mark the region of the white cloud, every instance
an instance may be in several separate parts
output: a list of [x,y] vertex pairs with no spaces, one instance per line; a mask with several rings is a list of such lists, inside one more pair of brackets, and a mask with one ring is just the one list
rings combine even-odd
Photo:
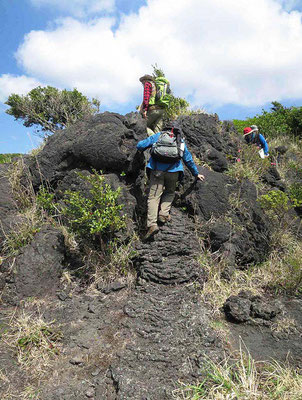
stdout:
[[16,76],[9,74],[4,74],[0,76],[0,101],[2,102],[6,101],[9,95],[13,93],[20,94],[26,94],[32,89],[38,86],[42,86],[40,82],[34,78],[28,77],[23,75],[21,76]]
[[72,88],[76,87],[86,95],[99,97],[103,105],[124,104],[131,101],[134,106],[142,93],[138,77],[145,73],[152,73],[151,64],[156,63],[163,68],[176,95],[190,97],[192,104],[201,106],[207,103],[217,106],[228,103],[253,106],[274,100],[290,98],[300,98],[302,91],[302,34],[301,13],[295,11],[288,13],[282,9],[279,0],[180,0],[149,0],[146,7],[142,7],[137,14],[132,14],[124,17],[117,28],[113,29],[115,20],[107,18],[94,19],[91,23],[83,23],[71,18],[61,20],[52,31],[33,31],[28,34],[17,52],[18,61],[28,74],[40,80],[62,87]]
[[77,17],[84,17],[84,16],[98,13],[106,11],[110,12],[114,10],[115,0],[71,0],[73,1],[67,0],[31,0],[32,5],[40,7],[45,6],[55,7],[55,8],[64,12],[68,12],[70,16],[71,15]]

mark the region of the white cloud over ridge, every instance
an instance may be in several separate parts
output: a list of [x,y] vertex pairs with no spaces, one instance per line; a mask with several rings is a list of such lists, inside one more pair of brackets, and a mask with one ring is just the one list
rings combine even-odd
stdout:
[[5,102],[10,94],[14,93],[22,95],[27,93],[34,88],[38,86],[43,86],[40,82],[34,78],[28,77],[23,75],[21,76],[16,76],[9,74],[3,74],[0,78],[0,101]]
[[84,17],[84,16],[98,13],[106,11],[110,12],[114,10],[115,0],[71,0],[73,1],[67,0],[31,0],[32,5],[40,7],[47,6],[54,7],[59,10],[66,12],[73,16],[78,17]]
[[[288,12],[281,8],[280,0],[204,0],[149,0],[146,6],[141,8],[138,13],[124,16],[117,29],[113,18],[99,18],[87,23],[81,22],[71,18],[62,19],[52,31],[31,31],[25,38],[17,53],[17,59],[26,72],[40,81],[49,82],[60,87],[72,88],[76,87],[86,95],[99,97],[103,105],[109,107],[113,105],[131,103],[135,106],[141,94],[141,88],[138,79],[142,74],[152,72],[151,64],[157,63],[165,72],[170,81],[175,95],[189,97],[191,104],[201,106],[208,104],[219,106],[227,103],[248,106],[262,105],[268,101],[302,97],[302,33],[301,14],[297,11]],[[38,1],[52,1],[56,0],[34,0]]]

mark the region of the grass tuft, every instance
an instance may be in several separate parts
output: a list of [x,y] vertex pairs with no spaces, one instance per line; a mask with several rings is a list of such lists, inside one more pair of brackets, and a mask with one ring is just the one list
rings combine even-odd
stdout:
[[296,369],[287,365],[281,365],[275,361],[271,362],[255,362],[249,353],[243,351],[241,347],[239,352],[235,358],[226,357],[219,363],[213,361],[209,359],[205,359],[203,378],[200,382],[194,385],[190,385],[182,384],[181,388],[176,390],[173,397],[180,400],[199,400],[203,399],[212,400],[233,400],[237,399],[250,400],[298,400],[302,398],[302,374]]
[[50,367],[50,361],[54,356],[59,354],[59,348],[58,343],[62,338],[62,334],[58,329],[54,327],[54,321],[49,322],[45,322],[41,316],[37,317],[26,313],[24,311],[18,316],[13,316],[9,324],[9,328],[3,335],[2,340],[11,348],[16,352],[18,362],[22,368],[28,372],[33,376],[39,377],[43,376],[46,371],[46,369]]
[[3,252],[7,257],[16,255],[21,247],[22,247],[29,243],[37,232],[39,232],[43,222],[41,214],[38,213],[34,206],[31,208],[27,209],[24,213],[19,215],[20,221],[13,226],[9,233],[6,233],[3,248]]
[[235,163],[231,165],[226,173],[237,180],[241,181],[245,179],[248,179],[254,183],[258,183],[263,175],[270,167],[270,162],[268,158],[262,159],[259,157],[258,150],[255,146],[250,146],[243,144],[242,148],[239,154],[240,156],[237,158]]

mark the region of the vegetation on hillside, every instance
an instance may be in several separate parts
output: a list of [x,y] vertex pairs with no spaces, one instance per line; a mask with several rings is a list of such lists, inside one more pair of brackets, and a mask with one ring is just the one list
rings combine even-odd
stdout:
[[242,120],[233,120],[235,126],[239,133],[242,133],[245,127],[253,125],[257,125],[261,132],[268,138],[277,138],[283,135],[286,136],[290,135],[294,138],[302,139],[302,107],[286,107],[274,100],[270,111],[263,110],[261,114]]
[[275,361],[256,363],[248,352],[244,351],[241,346],[239,353],[233,357],[226,357],[220,362],[214,362],[207,358],[204,364],[204,379],[200,382],[194,385],[183,385],[183,387],[175,391],[175,398],[185,400],[224,400],[239,399],[254,400],[258,399],[267,400],[299,400],[302,396],[302,376],[299,372],[288,365],[282,365]]
[[38,133],[42,138],[61,129],[65,128],[79,120],[80,120],[99,111],[100,102],[96,99],[90,100],[76,89],[70,90],[60,90],[51,86],[43,87],[38,87],[33,89],[26,95],[11,94],[5,103],[10,107],[5,113],[14,116],[16,120],[22,120],[25,127],[35,126]]
[[[48,223],[55,226],[62,231],[65,238],[66,247],[73,251],[81,248],[84,266],[78,276],[85,276],[86,270],[90,271],[89,280],[93,282],[106,279],[110,280],[121,274],[126,276],[128,266],[131,265],[132,243],[134,236],[124,243],[116,238],[116,233],[123,230],[127,224],[126,215],[123,211],[124,205],[119,202],[121,189],[114,190],[105,180],[104,176],[95,170],[89,175],[78,174],[84,185],[87,185],[87,192],[84,196],[82,192],[68,190],[63,193],[63,197],[59,202],[48,185],[41,186],[39,191],[35,193],[30,180],[26,180],[27,172],[23,160],[20,159],[10,166],[9,178],[13,193],[20,210],[19,218],[11,232],[7,234],[3,246],[3,257],[7,258],[18,255],[23,246],[29,243],[44,224]],[[26,178],[21,182],[20,177]]]
[[10,163],[13,159],[13,158],[18,157],[22,155],[21,153],[8,153],[4,154],[0,154],[0,164],[6,163]]

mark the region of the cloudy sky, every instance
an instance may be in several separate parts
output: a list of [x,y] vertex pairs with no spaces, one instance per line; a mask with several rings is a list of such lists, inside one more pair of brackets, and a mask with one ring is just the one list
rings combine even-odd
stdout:
[[192,106],[218,113],[220,119],[245,118],[270,107],[270,101],[277,100],[286,105],[302,105],[302,0],[42,0],[0,0],[0,41],[0,152],[26,152],[36,145],[37,139],[32,128],[26,128],[5,113],[5,101],[11,93],[24,94],[38,85],[47,85],[70,89],[76,88],[89,97],[97,97],[101,102],[102,110],[116,111],[122,113],[133,111],[141,99],[142,88],[138,78],[145,73],[151,73],[154,63],[161,67],[170,81],[174,94],[186,98]]

